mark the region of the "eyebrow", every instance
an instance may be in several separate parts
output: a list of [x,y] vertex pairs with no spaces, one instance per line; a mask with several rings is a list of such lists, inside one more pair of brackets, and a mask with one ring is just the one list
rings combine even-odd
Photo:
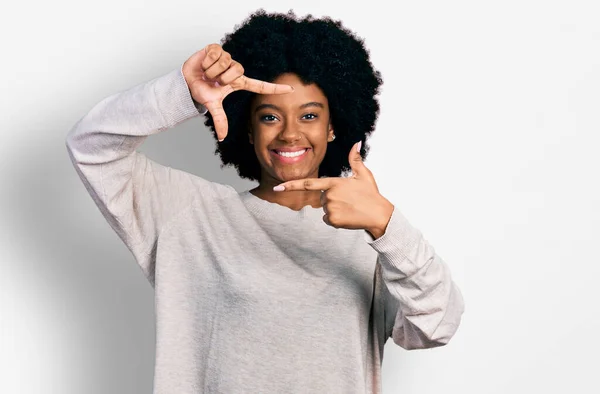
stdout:
[[[323,109],[325,105],[319,102],[309,102],[299,106],[300,109],[306,108],[308,107],[315,106]],[[275,105],[271,104],[260,104],[262,105],[258,105],[255,109],[254,112],[256,112],[264,108],[271,108],[276,110],[280,110],[280,108]]]

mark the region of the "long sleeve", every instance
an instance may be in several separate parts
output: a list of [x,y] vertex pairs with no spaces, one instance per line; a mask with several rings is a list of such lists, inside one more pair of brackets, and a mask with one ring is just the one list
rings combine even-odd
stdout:
[[458,286],[453,282],[449,268],[443,260],[436,254],[434,249],[423,237],[421,232],[410,224],[396,207],[389,221],[385,234],[375,240],[365,232],[365,239],[378,253],[378,268],[376,272],[376,280],[383,281],[384,286],[380,286],[384,305],[384,319],[386,338],[391,337],[396,344],[407,350],[438,347],[447,344],[457,330],[464,312],[464,301]]
[[164,75],[124,91],[112,95],[100,101],[72,127],[66,139],[67,151],[77,173],[102,214],[133,254],[148,280],[154,285],[154,262],[151,251],[163,226],[180,210],[190,204],[198,187],[209,186],[209,182],[191,174],[159,164],[136,150],[149,135],[156,134],[190,118],[206,113],[206,109],[192,99],[180,67]]

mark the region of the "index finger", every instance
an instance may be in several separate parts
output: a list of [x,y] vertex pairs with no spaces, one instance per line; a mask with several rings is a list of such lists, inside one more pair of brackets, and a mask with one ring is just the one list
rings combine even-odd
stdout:
[[242,89],[261,94],[279,94],[290,93],[294,91],[293,87],[289,85],[280,84],[276,84],[260,80],[247,77],[244,74],[237,79],[232,84],[235,90]]
[[[306,179],[296,180],[285,182],[280,184],[273,189],[276,191],[281,191],[314,190],[319,190],[324,191],[330,189],[334,184],[336,178],[308,178]],[[281,189],[282,186],[285,189]]]

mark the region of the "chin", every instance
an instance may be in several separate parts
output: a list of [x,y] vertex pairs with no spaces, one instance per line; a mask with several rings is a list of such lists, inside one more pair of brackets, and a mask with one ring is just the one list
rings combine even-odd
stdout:
[[275,177],[283,182],[294,180],[309,178],[309,172],[303,172],[301,173],[297,173],[277,174],[279,175]]

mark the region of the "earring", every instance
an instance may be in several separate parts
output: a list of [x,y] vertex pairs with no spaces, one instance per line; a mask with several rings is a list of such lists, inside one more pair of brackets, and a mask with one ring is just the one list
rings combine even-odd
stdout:
[[329,142],[333,142],[331,141],[335,140],[336,136],[334,135],[332,135],[332,140]]

